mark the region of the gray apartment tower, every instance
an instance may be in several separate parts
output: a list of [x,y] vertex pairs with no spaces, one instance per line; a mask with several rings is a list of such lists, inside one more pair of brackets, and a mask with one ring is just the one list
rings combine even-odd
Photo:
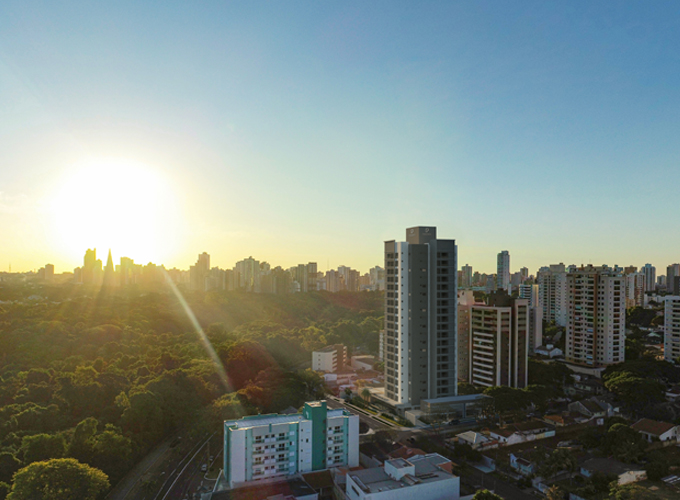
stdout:
[[407,408],[420,405],[421,400],[457,396],[457,248],[454,240],[437,239],[436,227],[419,227],[406,229],[406,242],[385,241],[386,292],[385,297],[385,396],[396,406]]

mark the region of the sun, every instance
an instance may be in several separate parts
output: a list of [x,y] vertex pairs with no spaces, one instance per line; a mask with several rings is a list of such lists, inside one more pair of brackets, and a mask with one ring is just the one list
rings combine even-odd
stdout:
[[113,250],[115,262],[123,255],[132,258],[139,263],[153,262],[161,265],[164,258],[172,255],[181,236],[179,201],[176,191],[167,177],[159,170],[130,160],[110,159],[98,159],[80,163],[69,170],[58,183],[49,207],[53,221],[52,227],[56,241],[63,251],[80,255],[88,248],[97,248],[104,258],[109,248]]

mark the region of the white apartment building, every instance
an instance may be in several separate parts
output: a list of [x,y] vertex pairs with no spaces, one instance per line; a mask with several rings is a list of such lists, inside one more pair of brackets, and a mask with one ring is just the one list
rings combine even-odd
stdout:
[[253,481],[274,479],[334,467],[355,467],[359,465],[359,418],[344,409],[329,410],[325,401],[306,403],[301,414],[287,415],[276,414],[251,416],[224,423],[224,451],[223,474],[231,489]]
[[539,288],[539,305],[543,310],[543,319],[549,323],[554,321],[558,326],[566,326],[567,320],[567,273],[564,264],[562,263],[556,265],[552,265],[542,268],[538,273],[537,277]]
[[597,367],[623,362],[625,358],[625,278],[621,273],[605,266],[599,267],[588,265],[579,268],[567,274],[568,294],[568,319],[566,329],[566,349],[565,356],[568,362]]
[[329,346],[317,351],[313,351],[312,356],[312,369],[315,371],[323,371],[329,373],[334,373],[345,366],[347,362],[347,346],[339,344]]
[[494,386],[508,386],[518,388],[526,388],[528,375],[529,327],[529,309],[527,299],[514,299],[504,294],[492,294],[488,299],[488,304],[475,304],[470,307],[469,380],[473,384],[487,387]]
[[680,357],[680,296],[665,296],[665,309],[664,324],[665,328],[664,341],[664,359],[669,362],[675,363]]
[[412,500],[416,498],[420,500],[460,500],[460,478],[451,473],[451,461],[436,453],[422,456],[417,456],[407,459],[397,459],[387,460],[383,467],[359,470],[348,473],[345,492],[347,500]]
[[626,307],[631,308],[637,306],[643,306],[644,302],[645,278],[644,273],[638,273],[636,272],[625,275],[626,301]]
[[386,403],[402,410],[418,406],[421,400],[457,396],[457,248],[454,240],[437,239],[436,227],[411,227],[406,230],[406,241],[398,242],[393,240],[385,242],[386,291],[385,296],[385,391]]

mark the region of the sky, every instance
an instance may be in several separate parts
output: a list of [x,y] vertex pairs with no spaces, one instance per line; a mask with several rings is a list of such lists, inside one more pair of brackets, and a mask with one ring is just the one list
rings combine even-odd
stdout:
[[439,237],[457,240],[460,266],[467,263],[480,272],[495,272],[497,252],[508,249],[513,271],[561,262],[641,266],[650,261],[663,275],[666,265],[680,261],[680,84],[680,10],[675,2],[521,1],[172,2],[4,1],[0,3],[0,271],[29,271],[53,262],[57,274],[81,265],[86,248],[95,246],[103,259],[110,246],[116,263],[120,256],[187,269],[204,250],[211,255],[211,265],[227,268],[248,255],[284,267],[315,260],[321,270],[346,265],[365,271],[383,261],[383,240],[404,240],[407,226],[437,226]]

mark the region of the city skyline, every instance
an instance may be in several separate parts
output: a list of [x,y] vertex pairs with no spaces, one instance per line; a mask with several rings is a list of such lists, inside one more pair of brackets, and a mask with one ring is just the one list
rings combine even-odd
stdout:
[[[51,261],[59,270],[73,268],[88,245],[171,267],[187,267],[199,250],[211,253],[219,267],[251,254],[286,265],[313,260],[365,269],[380,261],[379,244],[408,226],[428,224],[457,239],[461,261],[490,274],[500,249],[509,249],[513,262],[533,270],[552,263],[640,265],[650,262],[660,269],[679,261],[680,233],[667,230],[676,222],[666,204],[673,201],[680,174],[674,137],[680,127],[680,91],[675,84],[680,70],[674,55],[680,18],[669,1],[643,7],[633,2],[504,5],[497,3],[430,3],[414,11],[408,3],[341,4],[313,10],[298,2],[277,6],[210,4],[162,9],[129,1],[106,7],[77,2],[66,6],[9,1],[0,6],[0,129],[4,139],[0,155],[0,225],[4,228],[0,269],[31,270]],[[522,215],[505,225],[500,217],[510,210]],[[660,245],[648,237],[663,234]]]

